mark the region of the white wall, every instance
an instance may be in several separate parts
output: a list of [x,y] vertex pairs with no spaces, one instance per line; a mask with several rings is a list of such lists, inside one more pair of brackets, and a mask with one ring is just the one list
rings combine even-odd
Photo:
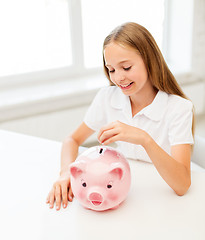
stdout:
[[9,121],[1,124],[1,128],[6,128],[13,131],[16,129],[21,132],[26,134],[35,135],[40,137],[47,138],[59,141],[62,141],[66,136],[69,133],[76,127],[79,125],[87,108],[88,107],[82,106],[84,107],[72,108],[66,110],[48,113],[32,116],[18,119]]
[[195,0],[194,3],[194,19],[193,38],[193,46],[192,65],[193,71],[195,74],[196,75],[204,79],[205,79],[205,0]]

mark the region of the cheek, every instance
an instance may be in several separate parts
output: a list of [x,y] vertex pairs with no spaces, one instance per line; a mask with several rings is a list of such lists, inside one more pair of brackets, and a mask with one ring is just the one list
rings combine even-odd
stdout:
[[137,81],[142,82],[147,80],[148,74],[144,65],[142,63],[142,65],[133,69],[134,70],[129,72],[129,77],[135,79]]
[[114,79],[113,75],[109,75],[110,79],[112,83],[116,84]]
[[85,188],[79,188],[75,195],[76,198],[81,199],[85,199],[86,197],[87,192]]
[[81,199],[85,199],[86,197],[86,190],[84,189],[80,189],[80,190],[77,195],[77,198]]
[[137,73],[133,73],[128,76],[128,78],[138,84],[142,83],[144,78],[143,77],[139,72],[135,72]]
[[110,193],[106,196],[108,196],[109,200],[114,201],[112,202],[117,201],[118,197],[118,194],[116,193]]
[[139,77],[141,83],[144,84],[148,81],[148,76],[147,72],[142,72]]

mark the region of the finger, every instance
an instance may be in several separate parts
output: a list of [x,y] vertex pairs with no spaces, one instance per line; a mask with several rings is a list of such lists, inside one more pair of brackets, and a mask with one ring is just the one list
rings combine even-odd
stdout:
[[114,125],[114,122],[111,123],[105,126],[100,129],[98,134],[97,137],[100,142],[100,139],[102,135],[105,131],[113,129]]
[[59,185],[57,185],[55,189],[55,193],[56,205],[56,210],[60,210],[61,204],[61,189]]
[[54,192],[54,190],[51,190],[50,194],[49,192],[49,201],[48,199],[49,207],[52,208],[53,208],[55,199]]
[[114,136],[117,136],[119,133],[117,129],[110,129],[112,130],[107,130],[103,132],[99,139],[101,143],[103,143],[104,145],[105,141],[106,141]]
[[46,204],[48,204],[50,200],[50,193],[49,193],[46,199]]
[[104,145],[107,145],[114,142],[119,141],[119,136],[117,135],[114,136],[108,139],[103,142]]
[[62,203],[64,208],[66,208],[67,207],[68,197],[67,193],[68,191],[67,185],[63,185],[62,188]]
[[73,199],[73,195],[74,196],[70,185],[68,193],[68,199],[71,203]]
[[48,204],[50,203],[50,198],[53,191],[51,190],[47,196],[46,201],[47,205]]

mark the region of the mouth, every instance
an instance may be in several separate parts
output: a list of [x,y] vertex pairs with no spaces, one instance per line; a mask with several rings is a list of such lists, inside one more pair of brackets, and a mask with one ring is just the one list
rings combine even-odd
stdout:
[[102,204],[102,202],[100,201],[91,201],[94,206],[98,206]]
[[126,90],[129,89],[134,82],[132,82],[126,85],[119,85],[122,90]]

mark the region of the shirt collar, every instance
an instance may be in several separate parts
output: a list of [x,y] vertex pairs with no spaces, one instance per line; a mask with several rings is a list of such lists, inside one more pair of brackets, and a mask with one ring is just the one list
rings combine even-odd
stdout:
[[168,94],[165,92],[159,90],[152,103],[140,111],[138,114],[143,114],[152,120],[157,121],[159,121],[163,116],[165,112],[167,106],[168,98]]
[[[157,121],[158,121],[162,118],[164,113],[166,109],[168,98],[168,94],[165,92],[159,90],[154,99],[152,103],[144,108],[134,116],[136,117],[140,115],[144,115],[152,120]],[[121,90],[117,87],[116,88],[111,98],[111,106],[114,108],[123,110],[123,112],[127,112],[128,109],[127,109],[129,105],[130,110],[131,109],[129,97],[123,94]]]

